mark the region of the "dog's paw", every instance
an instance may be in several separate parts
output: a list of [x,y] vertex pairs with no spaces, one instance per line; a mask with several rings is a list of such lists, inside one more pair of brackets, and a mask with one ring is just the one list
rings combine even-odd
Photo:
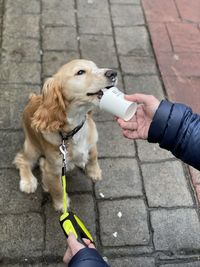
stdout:
[[[59,200],[54,200],[53,203],[53,205],[56,211],[59,211],[64,212],[63,201],[64,200],[61,200],[57,201]],[[70,199],[67,195],[67,211],[70,205]]]
[[37,179],[33,176],[32,175],[31,179],[27,180],[26,178],[21,178],[20,183],[20,190],[23,192],[30,194],[30,193],[34,193],[36,191],[38,182],[37,183]]
[[97,164],[94,168],[94,166],[87,166],[86,168],[86,172],[89,177],[95,182],[96,181],[98,181],[102,179],[102,172],[99,166]]

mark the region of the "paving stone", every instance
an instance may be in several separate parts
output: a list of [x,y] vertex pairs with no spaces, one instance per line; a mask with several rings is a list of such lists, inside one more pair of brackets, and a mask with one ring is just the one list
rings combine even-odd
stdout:
[[[103,246],[113,246],[138,245],[143,245],[148,244],[149,240],[149,234],[147,222],[147,215],[144,203],[142,200],[136,199],[127,199],[125,200],[105,201],[99,202],[100,226],[100,236]],[[120,212],[122,213],[122,217],[119,217],[118,214]]]
[[111,5],[111,10],[112,14],[113,22],[115,26],[130,26],[141,25],[145,24],[144,21],[143,13],[141,8],[138,4],[138,6],[128,5]]
[[[52,205],[52,203],[48,203],[45,208],[46,222],[46,229],[45,244],[46,246],[45,255],[51,255],[64,257],[63,256],[66,249],[66,238],[60,226],[59,219],[59,218],[61,214],[55,211]],[[70,206],[73,211],[74,212],[80,217],[87,226],[87,227],[90,231],[93,237],[95,238],[95,232],[96,234],[95,225],[95,215],[93,199],[90,195],[86,194],[82,195],[76,195],[70,196],[71,201],[71,205]]]
[[116,41],[118,49],[119,54],[124,55],[135,55],[139,56],[139,55],[143,56],[147,55],[151,55],[151,48],[148,35],[146,28],[141,26],[140,27],[134,26],[136,27],[115,27]]
[[197,26],[193,24],[183,23],[171,23],[166,25],[169,33],[170,39],[172,43],[174,51],[177,52],[190,52],[188,53],[196,52],[200,52],[200,48],[199,45],[200,41],[200,37],[199,30]]
[[120,63],[121,61],[122,70],[124,73],[128,73],[136,75],[145,74],[156,74],[157,72],[154,58],[150,57],[144,57],[126,56],[120,56]]
[[8,37],[4,37],[2,47],[2,61],[5,62],[26,62],[35,61],[39,62],[40,60],[40,50],[39,41],[34,39],[15,39]]
[[170,264],[160,265],[160,267],[198,267],[200,266],[200,262],[198,261],[199,262],[195,261],[195,263],[193,260],[192,262],[184,263],[186,262],[178,263],[174,263]]
[[102,1],[94,0],[89,2],[88,0],[78,0],[77,3],[78,16],[81,17],[91,17],[95,18],[102,17],[107,17],[109,16],[108,1],[106,0],[100,0]]
[[68,51],[57,52],[51,51],[44,51],[43,58],[43,76],[46,77],[51,76],[56,73],[61,66],[65,64],[74,59],[78,59],[79,57],[79,56],[78,52],[72,51],[68,52]]
[[53,0],[54,1],[43,0],[42,3],[43,10],[42,15],[42,23],[43,25],[66,26],[76,26],[75,18],[74,5],[74,1],[70,0],[69,1],[63,0],[59,1]]
[[37,15],[29,15],[31,14],[19,15],[12,13],[12,15],[5,13],[6,14],[4,20],[4,29],[3,34],[4,36],[8,36],[16,39],[17,38],[35,38],[39,39],[40,37],[39,20],[39,16]]
[[0,226],[1,224],[0,233],[0,241],[1,245],[0,252],[4,257],[15,258],[24,256],[29,257],[33,257],[42,256],[42,251],[44,247],[44,227],[43,220],[40,214],[34,213],[27,213],[20,215],[0,215]]
[[193,202],[188,188],[186,180],[181,163],[177,161],[170,161],[168,162],[158,163],[150,164],[152,163],[142,165],[142,174],[143,174],[145,190],[147,195],[148,203],[150,207],[159,207],[188,206],[192,206]]
[[46,27],[43,32],[43,49],[46,50],[77,50],[77,42],[76,29],[73,27]]
[[148,26],[150,31],[151,37],[152,40],[155,53],[160,52],[171,52],[172,50],[172,46],[169,38],[169,34],[168,34],[166,25],[162,23],[154,23],[152,22],[148,24]]
[[0,116],[0,127],[3,128],[10,128],[21,129],[22,127],[22,115],[24,108],[28,101],[29,94],[33,92],[38,93],[40,92],[40,87],[38,86],[12,85],[0,85],[0,101],[1,105]]
[[172,0],[163,1],[157,0],[150,0],[152,1],[146,0],[142,0],[142,2],[145,13],[147,20],[147,21],[154,22],[172,22],[179,21],[179,15],[174,1]]
[[1,83],[25,83],[40,84],[40,78],[41,66],[40,64],[36,62],[32,62],[31,64],[26,62],[18,63],[14,62],[10,62],[6,64],[2,64],[0,67],[0,77]]
[[86,192],[90,191],[90,193],[93,189],[92,180],[88,177],[87,177],[83,171],[77,168],[76,168],[72,171],[67,173],[68,183],[67,188],[68,186],[68,192]]
[[177,77],[178,76],[180,81],[183,85],[185,80],[181,78],[183,77],[199,77],[200,75],[200,68],[199,64],[200,58],[200,54],[198,53],[180,53],[182,54],[175,53],[177,54],[169,53],[160,53],[156,55],[158,60],[160,70],[162,75],[165,76],[173,76]]
[[98,153],[99,157],[117,157],[121,156],[130,157],[134,157],[135,155],[135,150],[134,141],[130,140],[127,139],[122,136],[122,133],[120,128],[117,124],[116,122],[106,122],[100,123],[100,121],[97,125],[98,132],[99,134],[98,149]]
[[140,0],[110,0],[111,4],[113,3],[116,4],[114,3],[123,4],[140,4]]
[[103,179],[99,182],[95,184],[95,189],[96,197],[102,199],[101,194],[103,194],[105,198],[131,197],[132,196],[142,196],[142,188],[141,179],[137,162],[135,159],[105,159],[100,161],[100,167],[101,165]]
[[109,264],[110,262],[111,266],[120,267],[144,267],[142,266],[149,267],[155,267],[155,262],[154,258],[148,257],[136,257],[138,258],[130,257],[121,257],[123,258],[118,258],[110,260],[109,259]]
[[20,16],[24,14],[39,14],[40,12],[40,1],[38,0],[26,1],[28,0],[17,0],[13,1],[11,0],[7,0],[5,3],[5,12],[10,15],[16,14],[14,15],[20,15]]
[[185,20],[189,22],[200,22],[200,12],[199,14],[200,6],[200,2],[198,1],[192,0],[190,1],[190,5],[187,5],[187,0],[176,0],[176,4],[182,19]]
[[31,212],[36,211],[41,211],[42,195],[41,187],[39,186],[35,194],[26,194],[21,192],[19,188],[19,179],[20,181],[18,170],[8,169],[0,169],[0,181],[1,179],[0,188],[0,214],[12,213],[16,214],[17,213]]
[[152,75],[154,76],[137,76],[139,77],[131,76],[124,76],[125,88],[127,94],[141,93],[146,94],[151,94],[161,100],[165,97],[164,96],[161,83],[158,77],[159,76]]
[[186,209],[166,210],[161,210],[151,211],[151,221],[153,229],[154,234],[153,235],[153,239],[156,250],[167,250],[175,252],[173,253],[186,249],[190,251],[194,250],[198,250],[200,247],[200,234],[199,236],[200,229],[200,225],[198,217],[196,211],[193,209]]
[[[81,17],[78,19],[79,27],[79,32],[82,34],[100,34],[105,35],[103,34],[112,35],[112,31],[111,22],[109,17]],[[95,28],[94,26],[95,24]]]
[[[198,76],[197,77],[193,77],[163,76],[163,82],[164,82],[168,97],[169,97],[170,101],[172,101],[186,104],[187,105],[192,108],[193,112],[200,114],[200,108],[199,104],[200,98],[199,90],[200,86],[200,80]],[[190,90],[187,89],[189,88]]]
[[89,59],[93,61],[100,67],[117,68],[118,68],[118,64],[117,59],[115,52],[114,42],[113,41],[113,37],[109,36],[105,36],[85,35],[81,35],[80,40],[80,44],[83,58]]
[[136,141],[138,149],[138,153],[139,157],[142,162],[149,161],[154,161],[167,159],[174,158],[174,157],[171,152],[167,151],[169,150],[161,149],[158,144],[153,143],[149,143],[145,140],[138,140]]
[[132,257],[134,254],[134,256],[138,256],[146,254],[146,255],[149,254],[153,253],[154,250],[152,246],[146,245],[133,245],[135,246],[131,246],[113,247],[103,247],[102,250],[102,255],[108,258],[113,258],[111,259],[118,258],[120,254],[121,255]]
[[24,140],[24,136],[21,130],[16,132],[14,130],[13,132],[3,131],[3,129],[0,133],[0,144],[1,142],[0,150],[0,154],[5,156],[1,157],[0,164],[0,168],[6,168],[13,167],[13,165],[12,163],[16,154],[22,147],[22,146]]

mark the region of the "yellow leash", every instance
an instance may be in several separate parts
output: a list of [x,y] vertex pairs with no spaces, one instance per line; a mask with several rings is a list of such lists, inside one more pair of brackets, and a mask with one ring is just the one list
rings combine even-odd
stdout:
[[74,233],[74,234],[79,242],[86,246],[87,246],[84,241],[83,238],[89,239],[90,241],[94,243],[94,241],[90,233],[85,226],[78,216],[77,216],[72,212],[68,212],[67,209],[67,181],[66,176],[67,156],[67,151],[64,140],[60,146],[60,150],[63,155],[62,178],[61,176],[62,181],[63,193],[63,208],[64,212],[63,213],[60,217],[60,224],[67,238],[68,238],[69,234],[70,233]]

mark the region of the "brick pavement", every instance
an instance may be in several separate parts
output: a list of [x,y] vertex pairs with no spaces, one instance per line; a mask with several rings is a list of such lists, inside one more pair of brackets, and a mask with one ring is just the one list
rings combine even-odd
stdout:
[[[20,192],[18,188],[19,176],[12,164],[13,157],[22,145],[23,135],[20,119],[23,108],[30,92],[39,92],[44,79],[53,74],[60,65],[74,58],[80,57],[94,60],[100,66],[107,66],[116,69],[119,75],[119,87],[128,93],[139,92],[154,94],[161,100],[164,96],[162,81],[156,64],[140,0],[62,0],[58,1],[54,0],[0,0],[0,42],[1,46],[0,63],[0,137],[1,143],[0,180],[0,266],[35,266],[63,267],[62,258],[67,243],[58,223],[58,214],[53,210],[49,196],[43,192],[40,185],[35,194],[27,195]],[[99,153],[100,163],[103,170],[103,180],[95,185],[82,172],[75,170],[69,174],[69,189],[73,208],[84,220],[93,234],[98,248],[113,267],[151,267],[155,266],[168,267],[200,267],[200,233],[199,211],[187,169],[167,151],[162,150],[156,145],[141,141],[134,142],[122,138],[120,129],[113,120],[112,116],[103,112],[95,115],[99,132]],[[160,7],[160,2],[165,3],[164,13],[149,14],[152,19],[160,17],[178,23],[180,18],[177,14],[177,9],[172,6],[173,1],[156,1],[156,7]],[[162,23],[152,23],[151,28],[164,29],[157,45],[171,56],[171,42],[165,42],[165,28]],[[191,69],[187,67],[187,57],[185,57],[185,73],[190,73]],[[183,7],[181,11],[187,20],[189,13]],[[177,38],[176,47],[184,49]],[[199,175],[194,175],[195,181],[199,185]],[[35,176],[40,176],[39,170],[35,169]],[[194,42],[191,49],[199,49]],[[169,55],[164,61],[174,60]],[[200,14],[196,12],[197,22]],[[172,7],[172,16],[168,11]],[[197,27],[191,33],[196,34]],[[198,67],[196,71],[198,77]]]

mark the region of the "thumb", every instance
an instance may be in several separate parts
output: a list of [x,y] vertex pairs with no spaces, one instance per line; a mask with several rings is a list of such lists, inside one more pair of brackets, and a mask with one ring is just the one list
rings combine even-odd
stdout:
[[85,247],[80,243],[78,242],[74,234],[72,233],[70,233],[68,238],[67,241],[68,245],[72,250],[75,249],[80,249]]
[[131,95],[125,95],[125,99],[133,102],[142,103],[146,104],[150,101],[149,100],[150,95],[140,94],[135,94]]

